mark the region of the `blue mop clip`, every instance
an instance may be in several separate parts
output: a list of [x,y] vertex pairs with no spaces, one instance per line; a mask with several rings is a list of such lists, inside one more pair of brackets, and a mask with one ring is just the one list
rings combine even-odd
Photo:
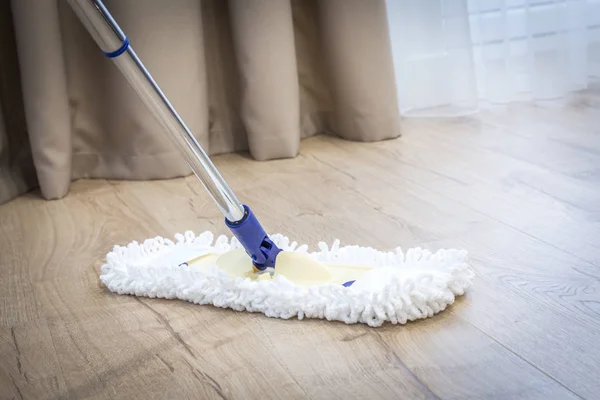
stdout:
[[244,204],[244,216],[241,220],[234,222],[225,219],[225,223],[240,242],[252,260],[253,264],[259,271],[263,271],[268,268],[275,266],[276,257],[281,251],[269,237],[250,208]]

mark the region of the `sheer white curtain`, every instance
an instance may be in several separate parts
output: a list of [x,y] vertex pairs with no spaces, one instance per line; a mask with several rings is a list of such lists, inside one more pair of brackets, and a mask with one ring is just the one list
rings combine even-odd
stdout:
[[570,93],[586,88],[595,79],[600,78],[600,0],[387,0],[390,29],[401,113],[406,116],[445,116],[464,115],[477,111],[482,105],[523,101],[539,102],[566,99]]

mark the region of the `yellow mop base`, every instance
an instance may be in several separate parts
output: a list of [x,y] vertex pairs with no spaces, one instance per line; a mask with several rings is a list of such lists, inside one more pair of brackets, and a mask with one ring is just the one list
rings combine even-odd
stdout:
[[316,260],[307,254],[289,251],[283,251],[277,255],[275,271],[260,272],[256,270],[244,249],[235,249],[222,254],[207,254],[186,262],[189,267],[208,273],[209,268],[215,264],[233,278],[239,277],[257,280],[269,280],[281,275],[294,283],[305,287],[330,283],[335,284],[341,284],[358,279],[372,268],[364,266],[323,263]]

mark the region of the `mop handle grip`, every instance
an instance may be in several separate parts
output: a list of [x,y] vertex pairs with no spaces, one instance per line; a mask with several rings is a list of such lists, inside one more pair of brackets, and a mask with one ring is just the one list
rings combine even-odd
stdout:
[[241,221],[245,215],[245,209],[223,178],[191,132],[130,45],[129,40],[104,5],[101,0],[67,0],[76,14],[105,55],[113,60],[135,91],[168,133],[168,136],[184,157],[186,162],[207,190],[227,220],[231,222]]

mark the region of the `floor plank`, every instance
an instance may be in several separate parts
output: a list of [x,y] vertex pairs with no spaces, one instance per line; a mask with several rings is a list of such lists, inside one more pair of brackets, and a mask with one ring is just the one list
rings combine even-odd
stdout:
[[45,320],[39,320],[12,327],[0,327],[0,388],[0,398],[5,399],[15,398],[20,399],[37,398],[35,399],[58,398],[67,396],[67,388],[49,328]]

